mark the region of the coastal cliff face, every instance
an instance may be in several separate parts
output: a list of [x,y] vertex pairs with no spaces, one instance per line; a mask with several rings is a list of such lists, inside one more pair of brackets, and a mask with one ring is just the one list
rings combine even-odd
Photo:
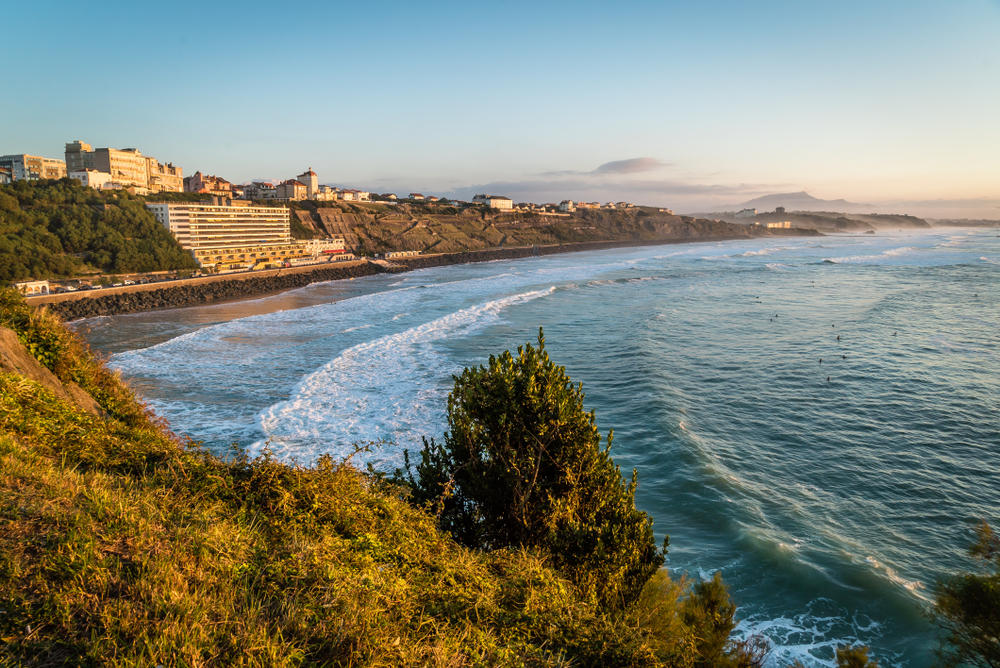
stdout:
[[652,207],[636,207],[629,209],[582,209],[570,214],[553,214],[473,208],[462,210],[436,205],[419,205],[403,203],[396,205],[304,202],[296,204],[295,214],[303,226],[318,233],[344,237],[348,247],[360,254],[372,254],[396,251],[417,251],[423,254],[461,253],[499,247],[552,246],[567,244],[620,243],[658,243],[668,239],[697,239],[710,237],[743,238],[770,234],[767,230],[713,220],[674,215]]

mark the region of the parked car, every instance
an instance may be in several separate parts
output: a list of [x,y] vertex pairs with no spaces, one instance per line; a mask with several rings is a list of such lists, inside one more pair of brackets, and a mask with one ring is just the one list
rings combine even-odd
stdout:
[[123,285],[134,285],[135,283],[135,281],[131,280],[126,280],[122,282],[125,284]]

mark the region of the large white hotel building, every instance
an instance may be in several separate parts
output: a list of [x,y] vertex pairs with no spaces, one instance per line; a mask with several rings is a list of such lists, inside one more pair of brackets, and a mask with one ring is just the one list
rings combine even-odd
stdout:
[[175,202],[145,204],[157,220],[171,231],[183,248],[190,251],[202,266],[215,267],[221,270],[243,268],[262,262],[274,261],[278,262],[334,249],[343,253],[344,246],[343,239],[331,240],[319,250],[316,242],[309,244],[293,241],[290,232],[290,210],[285,207],[272,207],[254,206],[233,200],[231,204]]

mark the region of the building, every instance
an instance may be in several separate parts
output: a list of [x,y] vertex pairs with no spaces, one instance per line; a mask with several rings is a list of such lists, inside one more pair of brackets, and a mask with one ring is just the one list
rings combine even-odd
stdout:
[[12,155],[0,156],[0,167],[9,172],[10,181],[48,179],[57,179],[67,177],[66,165],[64,161],[23,154],[14,154]]
[[575,212],[576,208],[572,200],[563,200],[558,207],[559,212]]
[[334,237],[323,239],[313,239],[297,242],[304,254],[313,256],[326,255],[334,255],[346,253],[345,241],[343,237]]
[[161,164],[154,158],[146,157],[147,163],[147,174],[148,182],[147,187],[150,192],[183,192],[183,176],[181,168],[173,166],[172,163]]
[[267,182],[254,182],[244,186],[243,189],[245,198],[251,200],[268,200],[275,199],[277,195],[276,187],[272,184]]
[[397,201],[397,196],[393,193],[386,193],[381,196],[383,200],[393,201]]
[[110,188],[112,182],[110,174],[91,169],[82,169],[82,170],[70,172],[69,177],[79,181],[82,185],[100,190]]
[[276,198],[280,200],[295,201],[307,199],[307,186],[298,180],[291,179],[283,182],[276,187]]
[[21,294],[26,296],[43,295],[47,295],[51,293],[49,283],[46,279],[41,281],[27,281],[14,283],[14,288],[18,290]]
[[72,172],[94,169],[111,175],[111,180],[125,187],[133,188],[137,193],[160,192],[183,192],[183,176],[182,169],[170,163],[162,164],[154,158],[142,155],[138,149],[133,148],[121,149],[102,148],[94,149],[84,142],[78,140],[65,145],[66,168]]
[[211,175],[204,175],[198,170],[194,175],[183,179],[183,192],[210,194],[214,196],[229,197],[233,197],[233,191],[232,184],[223,178]]
[[784,229],[788,229],[792,227],[791,221],[784,221],[782,222],[768,222],[766,227],[770,229],[775,228]]
[[744,208],[735,214],[735,218],[752,218],[756,216],[757,212],[755,208]]
[[312,171],[310,167],[307,171],[297,176],[296,181],[303,183],[306,187],[306,198],[311,199],[316,199],[319,192],[318,175]]
[[223,269],[243,269],[262,262],[277,261],[305,255],[302,246],[292,240],[290,230],[290,210],[285,207],[254,206],[244,202],[215,198],[211,203],[198,203],[178,202],[145,204],[157,220],[171,231],[183,248],[189,251],[202,266]]
[[402,257],[416,256],[420,255],[421,251],[412,250],[410,251],[394,251],[385,253],[385,259],[388,259]]
[[509,210],[513,208],[513,203],[511,199],[503,196],[498,196],[482,194],[476,194],[473,199],[473,203],[478,204],[482,204],[494,208],[504,210],[504,209]]
[[12,183],[12,172],[11,168],[4,166],[0,166],[0,185],[4,185]]
[[420,193],[410,193],[409,195],[409,199],[416,200],[425,200],[424,196]]
[[777,207],[776,206],[775,213],[778,214],[784,214],[787,212],[786,211],[785,207],[781,206]]

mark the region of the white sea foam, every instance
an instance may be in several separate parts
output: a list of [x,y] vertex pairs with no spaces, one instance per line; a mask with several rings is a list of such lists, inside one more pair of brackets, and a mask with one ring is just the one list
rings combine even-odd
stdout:
[[[764,635],[772,643],[772,652],[766,665],[771,668],[788,665],[797,660],[810,667],[832,667],[836,665],[833,656],[836,648],[845,645],[868,644],[884,635],[881,624],[862,614],[852,614],[828,599],[820,598],[809,602],[806,611],[794,615],[771,618],[760,617],[741,609],[737,615],[745,615],[734,631],[734,638],[744,638],[754,634]],[[881,666],[894,666],[894,657],[879,656]]]
[[349,348],[315,372],[304,377],[293,390],[288,400],[271,406],[260,413],[258,419],[260,430],[268,437],[250,447],[255,455],[268,443],[272,451],[281,458],[311,461],[323,453],[344,456],[350,452],[352,443],[387,439],[396,444],[368,460],[385,467],[399,466],[402,447],[419,448],[421,436],[439,436],[444,420],[445,402],[451,375],[461,370],[461,365],[434,344],[438,341],[467,336],[497,321],[502,309],[552,294],[555,287],[501,298],[461,310],[402,332],[381,337]]
[[979,258],[979,260],[984,261],[991,264],[1000,264],[1000,259],[996,258],[986,257],[988,256],[983,256]]
[[879,254],[869,255],[861,255],[833,258],[829,258],[824,261],[839,264],[876,263],[897,257],[920,249],[913,247],[900,247],[902,248],[890,249]]

